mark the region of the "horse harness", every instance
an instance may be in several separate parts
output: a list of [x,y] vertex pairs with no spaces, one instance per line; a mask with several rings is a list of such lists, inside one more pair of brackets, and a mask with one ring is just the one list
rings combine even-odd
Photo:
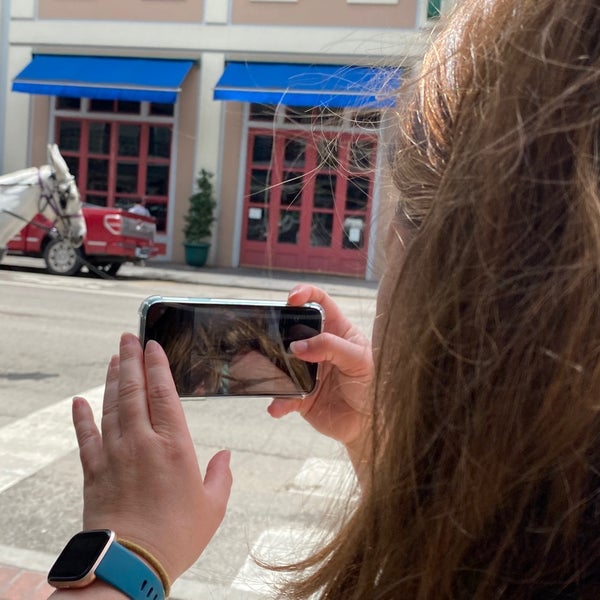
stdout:
[[[54,188],[46,188],[41,175],[41,169],[37,168],[38,179],[37,183],[24,183],[0,184],[0,187],[5,187],[24,186],[31,187],[38,184],[40,188],[40,195],[38,201],[38,213],[42,213],[49,205],[56,217],[51,227],[46,226],[32,221],[32,225],[50,232],[58,219],[62,222],[77,218],[82,218],[82,216],[77,214],[64,214],[64,210],[66,209],[70,193],[68,189],[75,178],[72,175],[68,180],[68,184],[64,188],[56,182],[56,176],[55,171],[51,173],[49,178],[55,183]],[[28,223],[31,221],[12,211],[0,208],[0,212],[7,214]],[[55,196],[58,195],[58,205]]]

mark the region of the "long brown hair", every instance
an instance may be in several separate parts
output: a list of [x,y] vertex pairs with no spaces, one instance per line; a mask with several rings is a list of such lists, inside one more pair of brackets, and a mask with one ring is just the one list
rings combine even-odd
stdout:
[[317,591],[323,599],[497,599],[595,598],[600,596],[600,138],[600,2],[596,0],[463,0],[427,53],[419,79],[400,94],[399,130],[393,150],[393,173],[400,195],[399,213],[416,228],[401,269],[391,264],[386,275],[394,280],[393,302],[387,307],[385,333],[376,358],[372,481],[364,490],[359,505],[334,540],[295,570],[316,569],[286,591],[288,598],[306,598]]

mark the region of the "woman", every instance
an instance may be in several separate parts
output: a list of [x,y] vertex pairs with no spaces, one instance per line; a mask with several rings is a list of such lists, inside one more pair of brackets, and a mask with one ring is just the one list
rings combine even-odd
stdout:
[[304,597],[320,589],[320,598],[596,598],[600,593],[600,361],[600,101],[600,2],[585,0],[465,0],[426,56],[420,80],[405,101],[394,153],[394,177],[400,192],[398,217],[389,248],[409,244],[389,265],[379,297],[379,320],[374,342],[376,355],[370,483],[359,507],[339,536],[303,567],[320,566],[290,597]]
[[[364,484],[359,504],[336,537],[313,557],[291,568],[300,579],[281,592],[288,598],[368,599],[508,598],[512,599],[595,598],[600,594],[600,188],[600,2],[594,0],[463,0],[427,53],[419,79],[400,96],[399,130],[393,152],[393,171],[400,199],[386,248],[389,263],[381,286],[373,343],[375,367],[371,390],[368,347],[321,292],[307,285],[294,289],[289,302],[324,301],[330,332],[292,347],[299,359],[324,361],[328,375],[319,394],[309,401],[288,403],[276,399],[269,409],[275,417],[299,409],[313,426],[345,444]],[[178,561],[171,571],[174,577],[197,556],[215,528],[226,502],[228,469],[218,456],[198,490],[204,537],[192,548],[177,548],[163,539],[159,526],[148,541],[167,561]],[[114,522],[116,507],[103,511],[97,501],[101,495],[92,481],[86,495],[87,526]],[[91,418],[87,412],[75,418],[88,480],[93,472],[85,442]],[[120,482],[107,466],[106,478]],[[155,361],[164,366],[158,348]],[[140,521],[130,531],[143,531]]]

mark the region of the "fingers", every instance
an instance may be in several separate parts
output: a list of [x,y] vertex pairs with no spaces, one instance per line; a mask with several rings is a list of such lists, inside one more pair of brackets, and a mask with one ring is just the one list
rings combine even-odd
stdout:
[[312,338],[293,342],[290,345],[290,349],[297,358],[310,362],[328,362],[339,369],[344,374],[357,377],[368,376],[372,373],[373,366],[371,352],[368,346],[357,344],[330,333],[323,333]]
[[107,373],[103,407],[102,435],[109,440],[118,439],[128,429],[143,431],[152,427],[158,432],[168,433],[186,426],[185,418],[171,374],[167,357],[161,347],[155,341],[149,341],[144,353],[137,337],[126,332],[121,338],[119,356],[111,359]]
[[180,433],[183,429],[187,430],[187,425],[181,403],[171,374],[168,360],[162,348],[157,342],[150,340],[146,345],[144,355],[150,419],[153,429],[160,434],[170,435]]
[[94,421],[92,409],[86,400],[79,397],[73,398],[72,411],[72,418],[75,430],[80,453],[80,459],[84,473],[84,477],[88,478],[96,469],[101,459],[102,447],[102,439],[99,431]]
[[119,407],[119,356],[113,356],[108,364],[103,401],[102,420],[101,425],[103,437],[109,438],[110,436],[117,438],[120,436]]
[[303,403],[302,399],[274,398],[270,405],[268,406],[267,410],[271,417],[278,419],[283,417],[293,412],[299,412]]
[[351,327],[351,323],[347,320],[338,306],[328,294],[323,290],[316,286],[308,284],[300,284],[291,289],[288,295],[288,303],[293,306],[299,306],[308,302],[315,302],[321,305],[325,313],[325,326],[326,330],[343,337]]
[[208,463],[204,480],[204,487],[207,493],[213,500],[221,512],[221,517],[225,514],[225,510],[228,502],[232,485],[232,475],[230,467],[230,451],[224,450],[217,453]]
[[149,410],[146,395],[146,381],[141,344],[136,336],[130,333],[125,333],[121,336],[118,384],[118,402],[119,424],[123,435],[129,430],[145,431],[150,425]]

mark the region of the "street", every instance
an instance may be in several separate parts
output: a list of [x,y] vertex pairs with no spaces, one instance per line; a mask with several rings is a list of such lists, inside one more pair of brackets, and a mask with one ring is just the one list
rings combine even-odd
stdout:
[[[162,295],[285,300],[288,288],[295,282],[294,275],[261,277],[251,273],[182,270],[177,273],[163,269],[124,267],[118,279],[103,280],[84,276],[69,278],[46,275],[40,261],[6,257],[0,267],[0,322],[3,328],[0,369],[0,564],[46,570],[69,537],[81,528],[81,477],[75,438],[70,421],[70,405],[73,395],[82,395],[92,402],[99,417],[106,364],[117,348],[121,331],[138,331],[138,306],[147,295]],[[202,469],[217,449],[231,448],[234,484],[228,513],[212,544],[187,574],[174,586],[172,597],[180,600],[262,598],[272,590],[272,575],[256,567],[248,555],[253,551],[263,558],[282,560],[300,558],[307,547],[306,533],[327,534],[327,511],[335,500],[344,501],[344,482],[351,486],[352,474],[341,447],[317,434],[295,414],[277,422],[266,413],[267,399],[225,399],[185,402],[185,409]],[[362,281],[319,278],[319,284],[328,291],[351,319],[369,333],[375,306],[375,287]]]

